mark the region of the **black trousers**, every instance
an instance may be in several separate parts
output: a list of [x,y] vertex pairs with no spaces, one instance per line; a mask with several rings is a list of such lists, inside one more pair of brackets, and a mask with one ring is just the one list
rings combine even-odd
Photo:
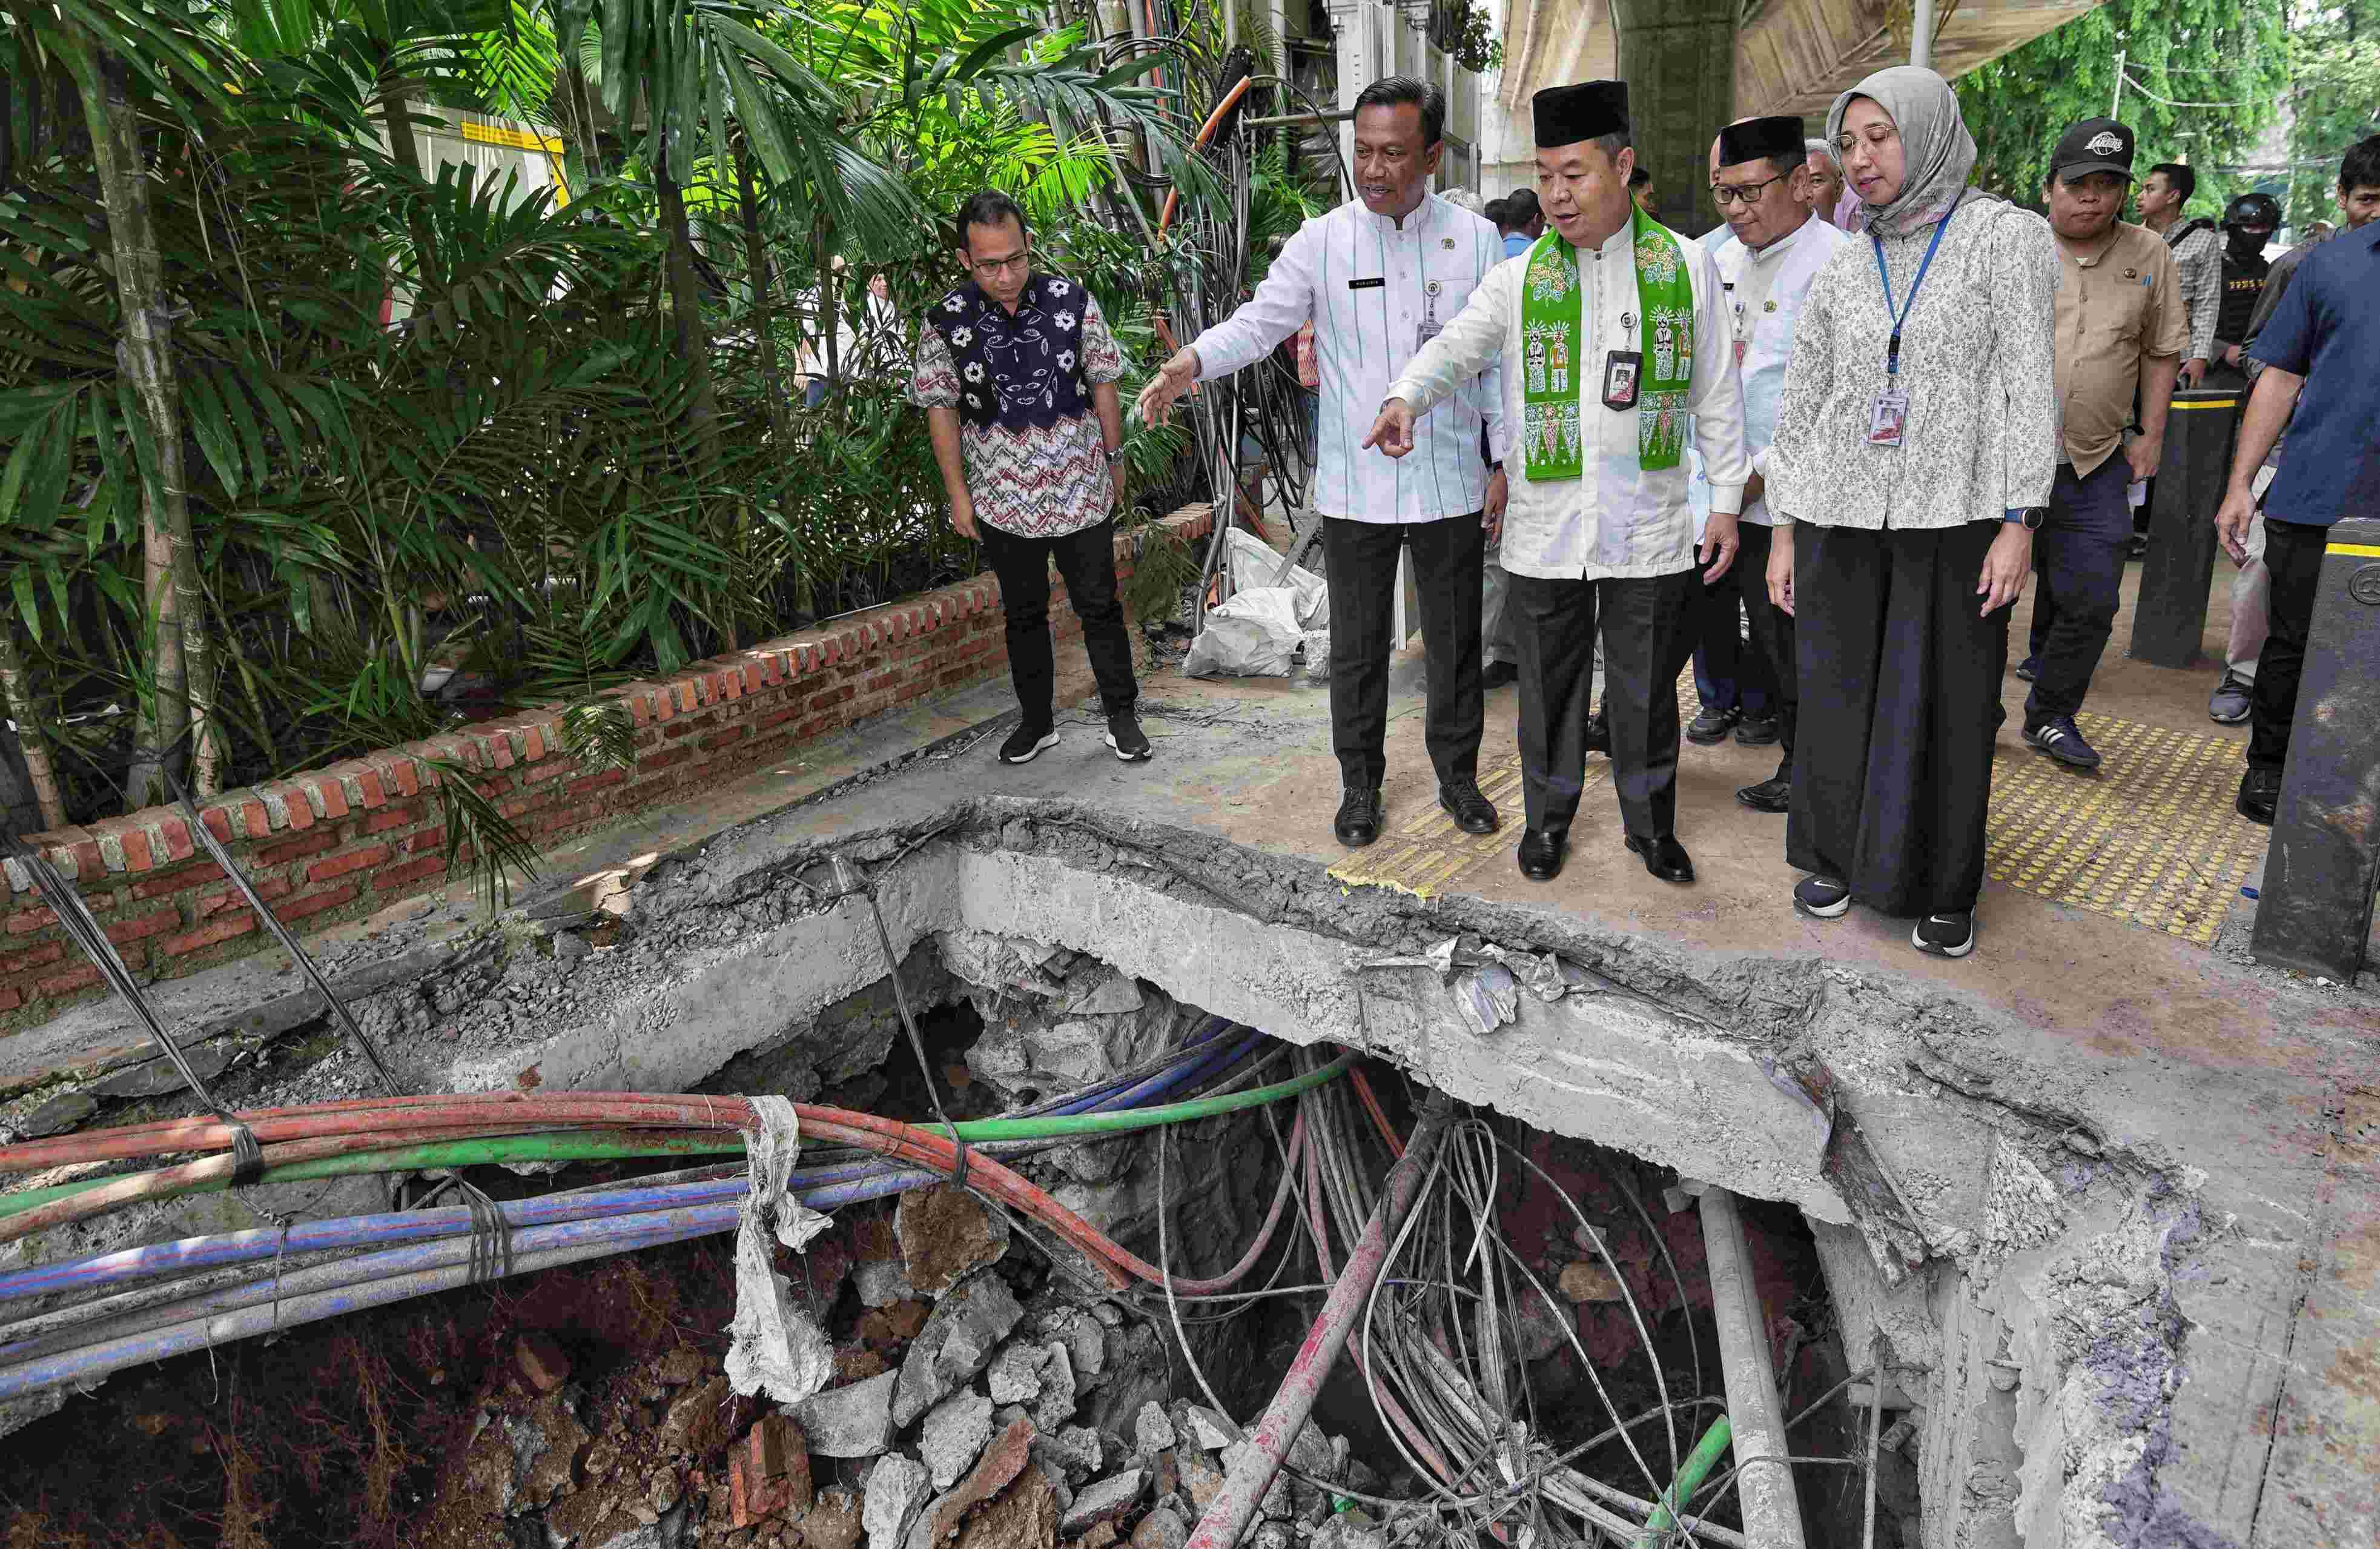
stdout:
[[2025,709],[2030,726],[2080,711],[2113,629],[2131,531],[2127,492],[2131,477],[2129,463],[2119,450],[2086,477],[2077,477],[2070,463],[2058,465],[2047,516],[2034,543],[2034,566],[2039,579],[2029,633],[2029,653],[2037,664],[2037,675]]
[[2279,771],[2285,766],[2329,528],[2322,526],[2276,520],[2267,514],[2263,518],[2265,529],[2265,564],[2270,574],[2269,634],[2258,661],[2252,706],[2251,738],[2245,760],[2251,767]]
[[1776,530],[1746,521],[1739,524],[1741,548],[1729,571],[1706,592],[1721,600],[1732,626],[1735,601],[1740,598],[1749,626],[1750,644],[1765,669],[1765,677],[1755,678],[1747,661],[1741,670],[1740,683],[1760,681],[1774,688],[1767,705],[1779,725],[1782,760],[1780,773],[1790,773],[1795,744],[1799,701],[1794,616],[1771,604],[1765,578]]
[[1554,837],[1568,834],[1581,799],[1598,612],[1605,655],[1605,706],[1610,733],[1614,787],[1626,833],[1643,840],[1673,834],[1680,727],[1674,683],[1691,649],[1690,611],[1699,575],[1690,570],[1650,579],[1548,579],[1513,574],[1509,605],[1518,659],[1519,726],[1527,826]]
[[1475,779],[1483,725],[1480,643],[1484,531],[1477,513],[1426,522],[1383,524],[1325,517],[1324,542],[1331,639],[1330,700],[1334,747],[1345,787],[1378,787],[1384,780],[1389,670],[1400,553],[1410,545],[1427,656],[1425,743],[1440,784]]
[[1050,568],[1053,559],[1067,589],[1068,600],[1083,628],[1085,643],[1105,710],[1111,714],[1136,704],[1137,689],[1113,556],[1114,530],[1111,518],[1073,533],[1049,539],[1021,536],[978,522],[984,555],[1001,582],[1012,678],[1026,724],[1045,728],[1053,722],[1054,657],[1048,616],[1050,600]]
[[1862,903],[1888,915],[1971,911],[1981,891],[1995,739],[2005,715],[1999,696],[2008,644],[2009,608],[1979,616],[1976,589],[1985,559],[2002,525],[1989,520],[1934,531],[1868,531],[1799,523],[1794,527],[1799,672],[1811,723],[1796,749],[1786,856],[1795,869],[1843,882]]

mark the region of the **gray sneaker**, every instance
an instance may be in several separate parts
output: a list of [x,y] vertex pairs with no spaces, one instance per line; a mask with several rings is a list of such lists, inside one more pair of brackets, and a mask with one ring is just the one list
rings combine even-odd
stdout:
[[2249,720],[2252,710],[2253,681],[2228,669],[2209,699],[2208,711],[2211,719],[2218,724],[2237,725]]

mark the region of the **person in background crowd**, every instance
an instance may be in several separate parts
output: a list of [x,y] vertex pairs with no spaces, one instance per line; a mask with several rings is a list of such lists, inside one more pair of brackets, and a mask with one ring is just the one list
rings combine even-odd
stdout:
[[1529,250],[1545,233],[1545,219],[1537,196],[1533,189],[1517,189],[1501,201],[1502,213],[1495,218],[1502,239],[1502,250],[1506,257],[1517,256]]
[[2269,194],[2252,191],[2236,196],[2226,208],[2221,225],[2227,241],[2221,262],[2222,289],[2217,312],[2212,369],[2219,381],[2242,385],[2246,380],[2240,362],[2250,323],[2272,266],[2263,252],[2281,221],[2278,204]]
[[2183,302],[2188,311],[2192,341],[2178,375],[2180,386],[2194,387],[2201,381],[2214,355],[2214,339],[2221,296],[2220,243],[2216,221],[2206,218],[2184,219],[2185,208],[2196,190],[2195,172],[2185,164],[2170,163],[2155,165],[2140,187],[2138,197],[2143,226],[2165,238],[2177,266]]
[[[2329,528],[2342,517],[2380,512],[2380,222],[2365,221],[2303,256],[2274,311],[2250,345],[2249,359],[2262,363],[2241,423],[2225,499],[2216,518],[2217,533],[2236,562],[2246,562],[2248,531],[2258,515],[2257,471],[2289,427],[2287,445],[2262,502],[2265,565],[2269,573],[2269,627],[2254,682],[2247,765],[2235,803],[2238,811],[2257,823],[2273,823],[2298,703],[2300,680]],[[2350,148],[2341,169],[2341,192],[2370,190],[2372,205],[2380,206],[2380,135]]]
[[1752,470],[1744,493],[1739,560],[1717,588],[1729,597],[1730,624],[1739,597],[1750,626],[1752,652],[1775,687],[1775,734],[1770,738],[1736,733],[1740,742],[1781,741],[1781,758],[1775,776],[1737,791],[1738,801],[1757,811],[1783,814],[1791,806],[1799,702],[1798,659],[1793,616],[1772,601],[1767,580],[1777,518],[1767,497],[1766,478],[1797,329],[1810,287],[1825,264],[1851,238],[1816,216],[1806,160],[1795,155],[1801,120],[1781,116],[1743,121],[1722,131],[1715,194],[1731,237],[1715,254],[1721,279],[1732,286],[1733,338],[1743,398],[1746,445]]
[[1630,174],[1628,190],[1637,208],[1649,217],[1658,218],[1658,201],[1653,175],[1648,167],[1640,164]]
[[1742,446],[1741,398],[1718,273],[1708,255],[1632,206],[1627,189],[1633,162],[1624,82],[1601,80],[1544,90],[1532,98],[1539,191],[1555,233],[1487,277],[1465,308],[1402,372],[1364,444],[1400,458],[1413,452],[1419,421],[1500,358],[1510,418],[1522,426],[1504,547],[1521,665],[1519,732],[1528,825],[1515,857],[1524,875],[1543,882],[1557,876],[1583,789],[1594,641],[1601,612],[1614,783],[1630,848],[1660,881],[1691,883],[1693,861],[1674,834],[1679,727],[1673,680],[1684,653],[1675,646],[1697,569],[1683,454],[1689,416],[1695,421],[1713,487],[1701,579],[1718,580],[1736,555],[1736,511],[1749,470]]
[[[1775,705],[1779,690],[1767,658],[1756,644],[1747,651],[1742,633],[1743,607],[1737,590],[1747,561],[1734,566],[1718,582],[1696,589],[1689,604],[1689,618],[1681,640],[1690,648],[1699,712],[1684,729],[1685,739],[1700,746],[1717,745],[1733,733],[1741,745],[1767,746],[1779,739]],[[1721,221],[1697,241],[1716,257],[1733,238],[1728,217],[1730,206],[1718,199],[1724,134],[1714,139],[1709,152],[1709,183]],[[1709,483],[1703,469],[1698,446],[1689,438],[1689,498],[1695,516],[1697,543],[1709,508]],[[1743,301],[1736,293],[1735,278],[1721,265],[1721,290],[1740,344],[1742,340]],[[1741,523],[1739,531],[1748,544],[1747,523]],[[1743,352],[1738,348],[1735,358],[1741,367]]]
[[[2252,520],[2244,543],[2247,557],[2234,577],[2225,671],[2209,701],[2209,716],[2220,724],[2234,725],[2249,719],[2259,656],[2268,630],[2269,572],[2264,562],[2265,534],[2261,520]],[[2247,327],[2248,351],[2240,360],[2252,383],[2265,369],[2252,354],[2252,344],[2285,294],[2297,269],[2308,254],[2340,230],[2354,231],[2380,217],[2380,152],[2362,153],[2375,142],[2369,140],[2350,151],[2341,164],[2337,198],[2346,226],[2341,229],[2321,222],[2309,224],[2307,238],[2273,262]],[[2260,497],[2274,475],[2279,452],[2278,444],[2256,477],[2255,492]]]
[[1486,207],[1476,191],[1465,189],[1453,189],[1442,191],[1439,196],[1456,207],[1487,219]]
[[1864,230],[1821,267],[1802,307],[1766,474],[1767,502],[1794,540],[1773,544],[1767,577],[1773,601],[1796,617],[1800,713],[1787,838],[1788,862],[1808,875],[1794,887],[1794,907],[1818,920],[1840,918],[1855,899],[1887,914],[1920,914],[1912,945],[1951,958],[1973,951],[2010,611],[2030,571],[2033,538],[2054,484],[2058,430],[2053,360],[2058,253],[2043,218],[1966,185],[1977,153],[1949,84],[1929,69],[1903,66],[1874,73],[1834,102],[1826,123],[1850,184],[1865,206]]
[[954,234],[971,278],[930,308],[919,331],[910,396],[925,412],[957,532],[978,540],[1002,586],[1011,671],[1023,718],[998,753],[1003,763],[1025,763],[1055,744],[1053,651],[1048,621],[1050,566],[1054,559],[1078,617],[1107,719],[1106,743],[1124,762],[1148,760],[1153,750],[1136,718],[1137,688],[1114,565],[1112,508],[1122,493],[1123,412],[1114,383],[1123,373],[1123,360],[1095,299],[1077,281],[1031,272],[1029,233],[1024,215],[1009,196],[988,189],[970,197],[958,214]]
[[[2069,128],[2053,152],[2045,191],[2062,272],[2056,298],[2055,372],[2063,437],[2049,508],[2033,546],[2041,582],[2032,617],[2029,653],[2017,676],[2033,680],[2022,735],[2028,745],[2071,767],[2095,770],[2103,762],[2074,722],[2112,630],[2132,525],[2126,487],[2155,473],[2181,352],[2191,342],[2173,256],[2155,235],[2117,218],[2127,201],[2135,141],[2131,129],[2111,118],[2091,118]],[[2137,402],[2141,433],[2125,437]]]
[[1494,833],[1500,818],[1475,782],[1483,717],[1479,658],[1484,543],[1504,511],[1506,478],[1480,457],[1483,425],[1494,453],[1504,446],[1503,400],[1493,368],[1455,385],[1456,409],[1434,427],[1415,464],[1402,467],[1358,455],[1365,433],[1397,372],[1454,317],[1503,255],[1496,232],[1485,220],[1427,192],[1442,152],[1446,99],[1437,87],[1394,76],[1371,84],[1356,99],[1354,127],[1356,198],[1303,225],[1247,303],[1173,355],[1142,391],[1139,412],[1156,423],[1195,380],[1220,378],[1257,361],[1309,320],[1314,323],[1322,394],[1320,462],[1310,504],[1322,516],[1332,653],[1329,696],[1343,795],[1333,823],[1338,840],[1353,848],[1374,842],[1381,826],[1393,598],[1402,552],[1411,549],[1427,655],[1426,744],[1437,774],[1439,803],[1467,833]]
[[1840,226],[1839,207],[1847,195],[1844,179],[1832,145],[1821,139],[1811,138],[1804,140],[1810,183],[1810,206],[1822,223]]

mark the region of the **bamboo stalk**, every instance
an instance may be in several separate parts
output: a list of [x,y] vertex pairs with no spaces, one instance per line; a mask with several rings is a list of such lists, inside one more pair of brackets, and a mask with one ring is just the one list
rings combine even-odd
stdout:
[[55,831],[67,827],[66,811],[47,738],[38,716],[29,672],[10,628],[0,625],[0,713],[16,721],[18,739],[44,831]]

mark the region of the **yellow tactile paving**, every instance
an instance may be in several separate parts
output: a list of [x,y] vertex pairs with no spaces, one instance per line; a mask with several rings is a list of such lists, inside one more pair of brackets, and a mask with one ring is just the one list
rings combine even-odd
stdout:
[[1987,842],[1987,870],[1993,879],[2060,903],[2148,926],[2201,945],[2211,944],[2239,887],[2252,882],[2266,847],[2268,831],[2235,813],[2233,800],[2242,766],[2237,742],[2084,713],[2077,722],[2105,760],[2096,775],[2074,772],[2022,746],[2003,746],[1996,767]]
[[[1491,835],[1473,835],[1462,831],[1434,801],[1390,825],[1378,841],[1333,866],[1327,874],[1344,885],[1387,886],[1426,898],[1445,891],[1455,878],[1475,863],[1509,854],[1517,838],[1512,823],[1523,803],[1520,755],[1515,751],[1481,767],[1480,790],[1507,816],[1504,829]],[[1608,761],[1592,760],[1586,776],[1590,785],[1609,770]]]

